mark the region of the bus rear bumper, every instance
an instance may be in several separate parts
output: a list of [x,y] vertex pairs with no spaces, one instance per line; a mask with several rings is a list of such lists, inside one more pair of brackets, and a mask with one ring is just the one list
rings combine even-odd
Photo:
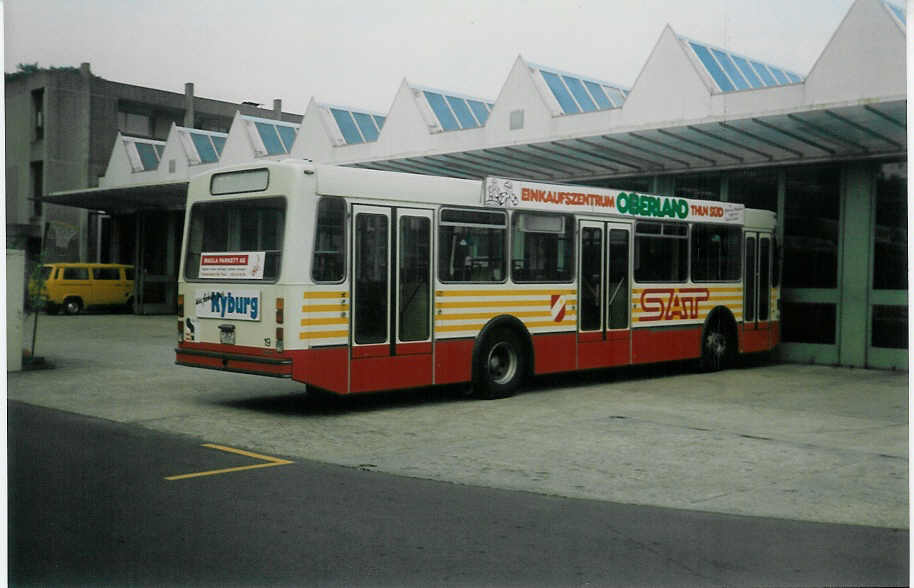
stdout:
[[278,356],[270,356],[185,347],[175,348],[176,357],[175,364],[184,366],[282,378],[292,378],[292,360],[286,357]]

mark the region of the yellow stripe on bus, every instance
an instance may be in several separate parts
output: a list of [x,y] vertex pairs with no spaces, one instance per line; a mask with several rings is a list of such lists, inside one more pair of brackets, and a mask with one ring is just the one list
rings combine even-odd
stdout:
[[302,306],[302,312],[306,313],[323,312],[332,312],[349,311],[349,303],[343,303],[341,304],[329,304],[307,305]]
[[[435,315],[436,320],[458,320],[481,319],[488,319],[503,313],[500,311],[491,311],[482,313],[452,313]],[[513,312],[507,313],[516,317],[533,318],[550,316],[549,311],[522,311],[520,312]]]
[[299,336],[301,340],[308,339],[320,339],[343,338],[348,338],[349,334],[349,330],[326,331],[300,332]]
[[348,298],[348,292],[342,291],[307,291],[303,293],[303,299],[315,299],[338,298]]
[[545,307],[549,306],[549,300],[519,300],[517,301],[462,301],[436,302],[435,306],[442,309],[449,308],[475,308],[490,307],[511,308],[521,306],[529,307],[534,306]]
[[[470,324],[455,325],[451,324],[447,325],[435,325],[435,333],[456,332],[465,331],[470,332],[477,331],[484,325],[486,321],[476,321]],[[524,325],[528,328],[547,327],[557,327],[574,328],[577,322],[573,320],[566,319],[561,322],[557,322],[552,320],[540,321],[524,321]]]
[[301,326],[316,326],[339,325],[347,325],[349,321],[347,317],[331,317],[329,318],[305,318],[301,319]]
[[435,295],[443,297],[478,296],[529,296],[536,295],[545,296],[569,294],[572,295],[578,292],[574,289],[529,290],[516,289],[490,290],[437,290]]

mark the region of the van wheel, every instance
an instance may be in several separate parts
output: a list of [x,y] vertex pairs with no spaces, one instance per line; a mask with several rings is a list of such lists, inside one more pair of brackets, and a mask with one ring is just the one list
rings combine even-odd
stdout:
[[499,329],[487,336],[480,349],[477,361],[474,390],[479,397],[487,399],[504,398],[512,395],[520,385],[525,375],[525,358],[520,340],[514,332],[507,329]]
[[66,314],[71,315],[76,315],[80,313],[83,307],[82,301],[77,298],[70,298],[64,301],[64,310]]

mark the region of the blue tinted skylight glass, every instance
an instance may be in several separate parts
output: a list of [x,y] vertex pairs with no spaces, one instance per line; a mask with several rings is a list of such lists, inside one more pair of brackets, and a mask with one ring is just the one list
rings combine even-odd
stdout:
[[884,2],[885,5],[891,10],[902,25],[906,25],[906,20],[905,13],[904,9],[889,2]]
[[372,115],[379,130],[382,129],[385,123],[386,117],[379,115]]
[[347,144],[355,144],[362,143],[363,139],[360,134],[351,116],[349,111],[334,108],[330,108],[331,112],[334,117],[341,132]]
[[785,70],[784,73],[786,74],[790,81],[795,83],[802,82],[802,78],[796,74]]
[[190,133],[191,139],[195,146],[202,163],[212,163],[217,161],[218,157],[208,135],[199,133]]
[[585,80],[584,83],[596,102],[599,109],[602,110],[608,109],[613,107],[612,103],[606,96],[603,90],[599,84]]
[[568,87],[571,91],[581,108],[585,112],[592,112],[597,110],[596,106],[579,79],[575,77],[562,75],[562,77]]
[[479,126],[473,117],[464,99],[451,96],[445,96],[447,101],[456,115],[460,123],[461,127],[465,129],[470,128],[475,128]]
[[486,122],[489,115],[489,110],[484,103],[474,100],[468,99],[467,101],[471,109],[475,115],[477,119],[481,125],[485,125]]
[[764,84],[751,67],[747,61],[743,58],[735,55],[731,55],[734,62],[745,77],[746,79],[753,88],[760,88],[764,86]]
[[789,83],[789,81],[785,74],[779,69],[775,67],[769,65],[769,69],[779,84],[785,84]]
[[156,169],[158,165],[158,159],[155,148],[152,144],[144,143],[140,143],[134,143],[141,160],[143,166],[143,170],[147,171]]
[[226,140],[226,137],[218,136],[211,136],[212,141],[219,155],[221,156]]
[[624,102],[625,98],[623,94],[619,89],[607,86],[603,86],[604,91],[605,90],[608,97],[613,103],[615,107],[621,106]]
[[277,129],[282,140],[285,146],[285,152],[291,151],[292,146],[295,140],[296,134],[296,129],[293,127],[282,125],[277,125]]
[[708,72],[712,77],[722,91],[726,92],[735,90],[733,85],[726,76],[707,48],[689,40],[690,45]]
[[158,158],[161,159],[161,157],[164,151],[165,146],[163,145],[155,144],[157,145],[154,145],[156,151],[158,155]]
[[365,141],[370,142],[376,141],[378,137],[378,131],[370,115],[365,113],[357,112],[353,111],[352,114],[365,139]]
[[460,128],[456,120],[447,105],[442,95],[434,92],[424,91],[427,100],[439,121],[443,129],[447,131],[456,130]]
[[711,50],[734,84],[739,90],[744,90],[749,88],[749,84],[743,78],[727,53],[712,48]]
[[766,86],[773,86],[777,85],[777,82],[770,73],[765,65],[759,62],[755,61],[751,61],[751,65],[752,65],[755,71],[761,78],[763,82]]
[[285,153],[285,150],[278,136],[275,125],[255,121],[256,127],[266,149],[269,155],[275,155]]
[[565,87],[558,75],[546,71],[540,70],[540,72],[555,97],[559,103],[565,114],[575,114],[581,111],[574,101],[571,95]]

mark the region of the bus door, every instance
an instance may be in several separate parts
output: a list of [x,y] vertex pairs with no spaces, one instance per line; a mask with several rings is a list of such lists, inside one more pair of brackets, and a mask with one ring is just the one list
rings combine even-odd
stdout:
[[581,220],[579,226],[579,256],[578,315],[578,368],[582,369],[623,365],[630,363],[630,313],[631,285],[629,279],[630,241],[630,225],[621,223]]
[[744,236],[745,246],[743,318],[743,333],[741,349],[744,353],[748,353],[770,349],[774,335],[770,331],[772,259],[773,255],[773,241],[771,232],[746,231]]
[[350,373],[350,392],[357,392],[431,385],[433,371],[431,329],[432,290],[431,286],[432,250],[432,210],[354,205],[352,215],[353,255],[352,274],[352,331]]

